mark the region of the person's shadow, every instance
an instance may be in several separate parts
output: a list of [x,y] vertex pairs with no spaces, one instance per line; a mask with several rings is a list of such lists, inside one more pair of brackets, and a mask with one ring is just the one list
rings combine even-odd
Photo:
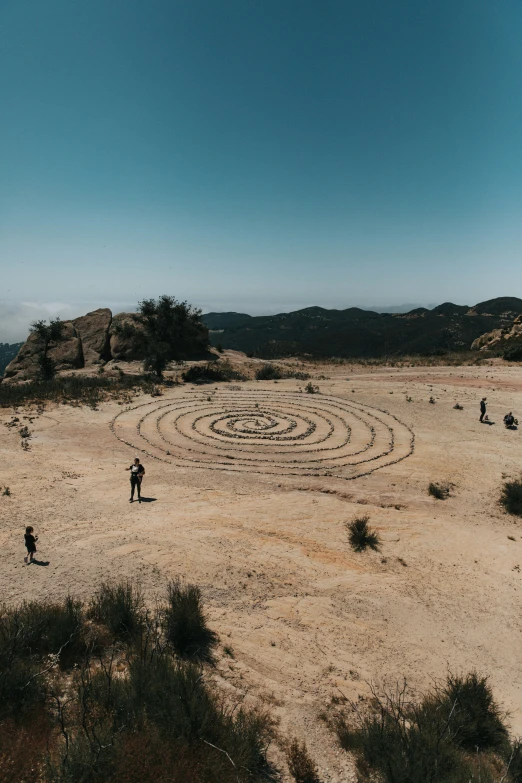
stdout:
[[31,562],[33,564],[46,567],[50,565],[50,561],[40,561],[36,559],[33,558]]
[[149,503],[151,502],[155,502],[157,499],[153,497],[144,497],[142,496],[140,500],[139,498],[139,502]]

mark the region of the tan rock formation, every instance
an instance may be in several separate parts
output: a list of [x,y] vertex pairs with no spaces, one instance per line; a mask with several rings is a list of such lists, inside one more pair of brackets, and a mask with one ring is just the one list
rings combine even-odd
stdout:
[[101,308],[75,319],[72,322],[81,340],[84,366],[89,366],[99,364],[110,359],[109,340],[109,330],[112,320],[112,313],[110,309],[106,308]]
[[[76,319],[63,322],[62,340],[49,344],[48,355],[55,363],[57,371],[74,369],[98,365],[111,360],[127,361],[140,360],[143,356],[133,343],[132,337],[117,333],[118,326],[132,325],[139,329],[142,329],[134,313],[119,313],[113,318],[110,308],[100,308]],[[6,368],[4,378],[9,381],[20,381],[38,378],[40,374],[39,361],[43,352],[43,343],[34,335],[30,335],[18,354]]]
[[113,359],[121,361],[130,361],[144,358],[136,347],[132,338],[123,334],[118,333],[119,329],[128,326],[135,326],[138,330],[142,328],[134,313],[118,313],[112,320],[111,326],[109,330],[110,340],[110,353]]
[[497,349],[500,347],[504,347],[506,343],[515,338],[520,338],[522,335],[522,315],[518,315],[513,321],[511,329],[507,331],[502,329],[496,329],[482,335],[478,338],[474,340],[471,346],[471,350],[486,350]]
[[20,349],[17,355],[8,365],[5,370],[4,375],[4,379],[23,380],[37,377],[39,370],[38,359],[42,351],[41,343],[35,335],[29,335],[27,340]]
[[78,368],[83,367],[82,348],[81,341],[75,328],[72,322],[65,321],[61,340],[50,344],[48,351],[48,355],[55,363],[57,371]]
[[[40,373],[39,359],[43,354],[43,344],[36,335],[30,335],[17,355],[7,367],[4,374],[4,378],[19,381],[33,379],[39,377]],[[63,331],[63,339],[58,342],[51,342],[48,351],[48,356],[55,362],[57,370],[64,370],[78,368],[83,366],[82,348],[80,339],[72,322],[65,321]]]

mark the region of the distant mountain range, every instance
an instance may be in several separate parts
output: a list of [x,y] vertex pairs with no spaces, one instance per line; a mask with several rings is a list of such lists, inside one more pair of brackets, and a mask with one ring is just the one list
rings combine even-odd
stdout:
[[355,307],[339,310],[310,307],[292,312],[269,316],[253,316],[233,312],[204,314],[201,318],[210,331],[210,338],[213,345],[241,351],[263,358],[274,358],[298,354],[319,357],[373,358],[385,355],[430,354],[469,350],[473,341],[485,333],[497,329],[509,329],[515,317],[522,314],[522,299],[515,297],[500,297],[471,306],[445,303],[431,309],[419,307],[406,312],[380,313]]

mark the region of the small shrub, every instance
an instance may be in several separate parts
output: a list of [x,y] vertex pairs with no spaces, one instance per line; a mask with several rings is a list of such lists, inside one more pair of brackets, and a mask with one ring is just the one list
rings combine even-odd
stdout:
[[456,410],[463,410],[463,406],[458,403],[457,403],[452,407]]
[[83,608],[82,603],[68,596],[63,603],[53,603],[45,601],[36,601],[26,602],[18,609],[19,621],[23,625],[26,638],[27,654],[36,654],[40,656],[51,655],[58,655],[60,665],[65,668],[78,661],[81,657],[85,648],[83,639],[84,623]]
[[519,516],[522,516],[522,480],[512,480],[504,483],[501,493],[500,502],[504,507],[508,513]]
[[256,369],[255,378],[258,380],[278,380],[284,378],[285,376],[284,372],[276,365],[270,364],[265,364],[257,370]]
[[284,377],[300,380],[307,380],[310,378],[310,374],[305,372],[297,371],[294,372],[290,371],[284,375],[286,376]]
[[473,782],[492,783],[499,778],[493,774],[495,759],[484,754],[502,749],[507,741],[507,734],[498,710],[484,679],[472,674],[461,678],[449,677],[444,688],[428,692],[419,700],[415,700],[406,685],[397,687],[394,692],[381,695],[374,693],[373,701],[368,709],[352,706],[352,715],[339,714],[334,724],[341,746],[355,754],[362,780],[383,783],[469,783]]
[[522,344],[521,342],[511,345],[506,348],[503,353],[503,359],[507,361],[515,361],[517,362],[522,361]]
[[238,371],[227,361],[221,361],[214,363],[209,363],[205,365],[194,365],[182,374],[183,380],[188,383],[192,383],[201,384],[205,383],[226,382],[233,380],[245,380],[245,376]]
[[20,428],[19,433],[21,438],[23,439],[27,439],[31,438],[32,433],[31,432],[25,424],[24,426]]
[[444,500],[448,498],[450,494],[450,488],[449,484],[444,483],[442,484],[438,483],[430,482],[428,489],[428,493],[435,498],[440,500]]
[[318,386],[314,386],[310,380],[309,382],[305,388],[305,392],[311,394],[315,394],[319,393],[319,388]]
[[430,404],[435,404],[436,402],[436,401],[433,396],[430,396],[429,401]]
[[36,709],[44,704],[46,696],[45,682],[42,677],[38,676],[41,669],[38,661],[34,658],[23,658],[18,656],[18,650],[15,645],[10,651],[3,646],[4,639],[0,639],[0,665],[0,720],[10,716],[18,722]]
[[446,713],[453,742],[468,751],[475,752],[477,748],[481,750],[499,750],[504,746],[508,738],[508,733],[504,721],[505,717],[496,703],[486,677],[481,677],[474,671],[465,676],[448,675],[446,685],[441,694],[441,710]]
[[289,770],[296,783],[318,783],[318,773],[317,766],[311,758],[309,754],[305,742],[301,743],[295,738],[290,744],[286,753]]
[[349,543],[356,552],[361,552],[368,548],[378,551],[380,544],[380,540],[378,534],[370,529],[368,524],[370,516],[366,515],[362,517],[356,518],[351,522],[346,524],[349,534]]
[[136,637],[141,632],[144,622],[144,601],[141,588],[129,581],[116,584],[112,584],[108,582],[102,583],[91,602],[88,613],[90,618],[107,626],[114,636],[122,638],[129,638]]
[[7,486],[5,486],[2,493],[5,496],[11,496],[11,492],[9,487]]
[[182,657],[190,657],[198,659],[210,659],[212,649],[217,643],[217,635],[208,628],[202,602],[201,591],[196,585],[183,585],[179,579],[168,583],[168,606],[165,612],[165,628],[166,636],[176,653]]

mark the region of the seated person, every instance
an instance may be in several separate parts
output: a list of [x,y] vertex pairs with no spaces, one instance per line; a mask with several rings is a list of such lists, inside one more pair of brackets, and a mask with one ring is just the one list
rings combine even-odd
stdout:
[[505,426],[509,428],[513,426],[515,421],[513,414],[511,412],[505,416],[504,419]]

